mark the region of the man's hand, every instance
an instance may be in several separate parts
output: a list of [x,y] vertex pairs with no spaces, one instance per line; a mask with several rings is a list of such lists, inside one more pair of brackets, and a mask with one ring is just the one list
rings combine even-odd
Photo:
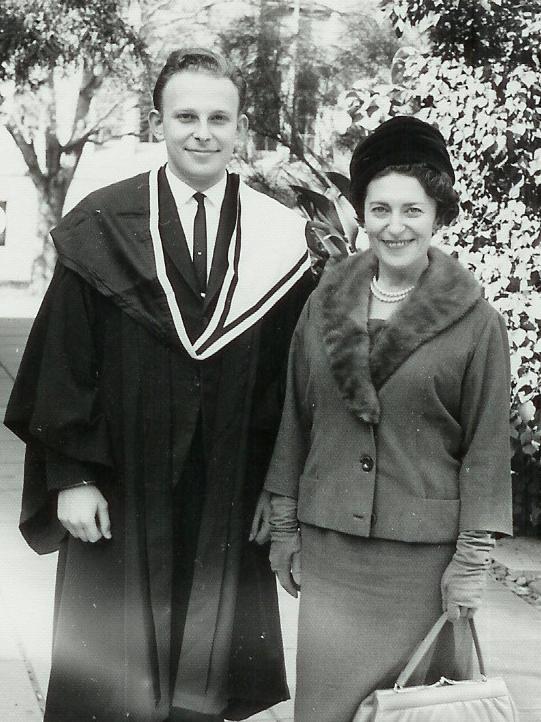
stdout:
[[249,537],[249,541],[254,541],[260,545],[267,543],[270,539],[270,522],[271,509],[270,492],[263,490],[261,491],[256,507]]
[[72,536],[86,542],[96,542],[102,538],[111,539],[110,522],[107,501],[97,487],[93,485],[83,485],[59,491],[57,509],[58,519]]
[[299,531],[289,534],[282,534],[279,539],[272,538],[269,557],[271,569],[275,572],[282,587],[293,597],[297,598],[301,583],[301,539]]

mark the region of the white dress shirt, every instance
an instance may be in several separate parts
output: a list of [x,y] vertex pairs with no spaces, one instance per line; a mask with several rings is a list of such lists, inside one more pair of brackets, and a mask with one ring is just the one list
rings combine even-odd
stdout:
[[[169,183],[185,235],[190,255],[193,261],[193,229],[197,206],[197,202],[194,197],[196,191],[172,173],[167,164],[165,170],[166,176]],[[220,216],[220,212],[225,192],[227,178],[225,174],[223,178],[204,192],[205,197],[204,201],[207,227],[207,280],[209,275],[216,243],[216,238]]]

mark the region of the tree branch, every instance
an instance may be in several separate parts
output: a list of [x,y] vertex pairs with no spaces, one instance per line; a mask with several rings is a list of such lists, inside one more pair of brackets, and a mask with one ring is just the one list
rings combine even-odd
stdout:
[[67,144],[62,148],[65,149],[73,145],[78,145],[80,136],[77,138],[81,128],[84,123],[89,111],[92,100],[103,81],[101,77],[95,74],[91,68],[83,67],[83,76],[79,90],[70,138]]
[[150,9],[145,11],[144,17],[144,21],[141,25],[140,31],[141,30],[147,27],[154,16],[158,14],[162,10],[166,8],[172,4],[173,0],[165,0],[162,2],[160,2]]
[[[89,128],[82,133],[77,137],[73,137],[61,148],[65,152],[69,152],[91,140],[91,136],[96,134],[99,130],[102,124],[120,107],[121,107],[124,101],[120,100],[112,106]],[[137,107],[137,103],[135,103],[129,108],[127,108],[128,111]],[[130,135],[130,133],[126,133],[119,136],[119,137],[123,137],[123,135]]]
[[[175,17],[170,19],[168,23],[169,28],[176,26],[180,23],[184,23],[188,21],[192,21],[200,14],[211,9],[215,6],[230,4],[236,4],[238,0],[213,0],[200,5],[194,10],[181,15],[175,14]],[[167,5],[171,4],[171,0],[167,0],[159,4],[156,9],[150,10],[141,27],[141,30],[145,29],[150,23],[153,17],[161,10],[167,7]],[[258,4],[253,0],[249,4],[255,8]]]
[[8,119],[5,123],[5,127],[12,137],[22,154],[32,179],[35,184],[40,190],[44,190],[46,186],[46,177],[40,167],[33,141],[27,142],[14,121]]
[[110,141],[115,140],[122,139],[126,137],[133,137],[140,138],[140,133],[136,131],[131,131],[124,133],[114,134],[108,135],[104,141],[100,141],[91,137],[85,141],[94,145],[101,146]]

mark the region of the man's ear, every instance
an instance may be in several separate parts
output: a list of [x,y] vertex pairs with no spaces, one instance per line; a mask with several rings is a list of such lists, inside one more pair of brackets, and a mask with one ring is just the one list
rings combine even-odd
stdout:
[[237,127],[237,131],[241,136],[247,132],[249,125],[249,121],[248,117],[244,114],[240,114],[238,118]]
[[161,141],[164,139],[163,126],[163,122],[161,114],[158,110],[154,108],[149,112],[148,119],[149,126],[156,140]]

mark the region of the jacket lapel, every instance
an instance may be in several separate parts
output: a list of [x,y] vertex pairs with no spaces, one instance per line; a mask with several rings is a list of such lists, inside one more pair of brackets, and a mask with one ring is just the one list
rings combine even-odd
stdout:
[[[168,182],[163,166],[158,173],[159,201],[159,229],[165,254],[175,267],[193,293],[200,299],[199,289],[192,259],[189,252],[185,234],[178,213],[172,192]],[[237,218],[237,204],[239,179],[238,175],[229,173],[224,199],[222,203],[216,241],[209,278],[207,290],[203,304],[205,309],[211,305],[222,286],[227,266],[229,246]]]
[[174,198],[165,174],[165,166],[162,166],[158,173],[159,231],[165,253],[168,257],[193,293],[200,299],[200,294],[197,280],[191,257],[188,248],[185,234],[179,217]]
[[429,253],[429,265],[406,301],[391,318],[380,333],[371,352],[367,327],[370,292],[370,281],[377,268],[377,260],[371,250],[343,260],[330,260],[320,283],[324,340],[333,373],[343,398],[354,413],[369,424],[379,422],[380,408],[377,392],[397,369],[422,345],[462,318],[480,298],[481,290],[475,278],[455,260],[436,248],[430,248]]
[[237,220],[239,179],[237,174],[228,173],[225,193],[220,212],[220,216],[215,246],[204,304],[206,310],[214,301],[223,284],[227,268],[230,243]]

